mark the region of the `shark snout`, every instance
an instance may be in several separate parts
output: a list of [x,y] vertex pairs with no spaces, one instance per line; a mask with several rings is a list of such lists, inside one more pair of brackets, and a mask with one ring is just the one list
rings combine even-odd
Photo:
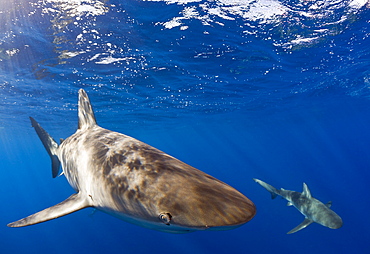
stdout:
[[173,222],[179,226],[191,228],[221,230],[225,230],[233,228],[240,226],[249,221],[253,218],[256,212],[256,208],[252,202],[238,203],[240,204],[225,203],[222,205],[211,202],[204,206],[200,205],[197,207],[193,207],[192,211],[185,212],[179,213],[175,213],[173,218]]
[[342,227],[343,223],[342,219],[340,218],[337,219],[332,221],[326,226],[332,229],[337,229],[341,227]]
[[341,218],[341,217],[332,211],[329,212],[331,213],[326,215],[328,216],[321,218],[322,219],[318,222],[324,226],[328,227],[332,229],[337,229],[343,226],[343,222]]
[[[240,226],[252,219],[256,213],[256,208],[252,201],[233,188],[221,182],[209,179],[200,184],[188,181],[187,184],[188,187],[182,198],[171,198],[169,194],[165,199],[158,201],[158,210],[168,212],[171,216],[171,220],[170,224],[185,228],[196,229],[226,230]],[[174,194],[182,191],[177,191]]]

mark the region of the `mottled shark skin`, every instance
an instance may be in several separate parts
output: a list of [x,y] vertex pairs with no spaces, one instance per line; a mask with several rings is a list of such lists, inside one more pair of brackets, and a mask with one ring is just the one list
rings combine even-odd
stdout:
[[288,206],[293,206],[297,208],[305,217],[304,221],[296,227],[288,232],[287,234],[291,234],[296,232],[306,227],[312,223],[315,222],[326,227],[333,229],[337,229],[341,227],[343,223],[341,217],[337,215],[334,211],[330,209],[331,205],[331,202],[324,204],[318,200],[312,197],[309,189],[307,185],[303,182],[303,192],[301,193],[299,192],[281,189],[279,190],[268,184],[258,179],[252,179],[270,192],[273,200],[277,195],[282,197],[288,201]]
[[93,111],[88,97],[84,90],[79,90],[78,131],[58,145],[50,135],[31,117],[31,122],[52,160],[52,177],[58,176],[60,165],[67,180],[76,192],[65,201],[15,222],[8,224],[9,227],[20,227],[32,225],[54,219],[74,212],[87,207],[93,207],[125,221],[145,227],[165,232],[176,233],[184,233],[200,230],[226,230],[235,228],[242,225],[252,219],[256,212],[255,206],[249,199],[232,187],[209,175],[153,147],[126,135],[105,129],[97,125]]

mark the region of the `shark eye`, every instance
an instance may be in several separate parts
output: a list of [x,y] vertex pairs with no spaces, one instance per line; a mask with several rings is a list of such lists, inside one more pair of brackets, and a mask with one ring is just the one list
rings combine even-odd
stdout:
[[170,222],[172,217],[170,213],[160,213],[159,216],[159,218],[164,224],[169,225],[170,225]]

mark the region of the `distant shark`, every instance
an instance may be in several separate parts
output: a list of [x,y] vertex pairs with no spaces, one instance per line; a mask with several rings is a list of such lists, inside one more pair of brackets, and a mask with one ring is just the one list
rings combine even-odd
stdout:
[[279,190],[268,184],[258,179],[252,179],[258,183],[270,192],[273,199],[278,195],[289,201],[288,202],[288,206],[293,206],[297,208],[305,217],[304,221],[296,227],[288,232],[288,234],[294,233],[306,227],[314,222],[332,229],[339,229],[342,225],[342,219],[335,212],[330,209],[331,205],[330,201],[326,205],[316,199],[312,197],[309,189],[307,185],[303,182],[303,192],[301,193],[299,192],[281,189]]
[[75,134],[58,144],[32,117],[31,122],[52,160],[52,177],[58,176],[60,165],[69,183],[77,193],[58,204],[15,222],[8,224],[9,227],[22,227],[48,221],[74,212],[87,207],[93,207],[125,221],[145,227],[165,232],[176,233],[184,233],[200,230],[226,230],[238,227],[252,219],[256,212],[255,205],[246,197],[235,189],[213,177],[188,165],[169,155],[131,137],[99,127],[96,122],[94,114],[88,97],[85,91],[80,88],[79,92],[78,115],[78,128]]

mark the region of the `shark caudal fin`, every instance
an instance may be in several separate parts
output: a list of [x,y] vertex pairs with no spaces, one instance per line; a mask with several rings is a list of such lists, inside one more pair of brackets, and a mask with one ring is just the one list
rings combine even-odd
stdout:
[[31,123],[45,148],[47,151],[51,159],[52,163],[52,175],[54,179],[58,174],[60,166],[60,162],[57,155],[58,145],[54,139],[35,121],[32,117],[30,117]]
[[97,124],[91,104],[87,94],[86,93],[83,89],[80,89],[79,91],[78,112],[78,129],[86,129],[94,126]]
[[276,198],[277,195],[279,195],[279,190],[278,190],[274,187],[258,179],[253,178],[253,180],[259,184],[271,193],[271,197],[272,199]]
[[55,219],[74,212],[82,209],[91,206],[88,201],[85,197],[78,193],[74,194],[67,199],[60,203],[56,205],[43,210],[39,212],[17,221],[6,225],[9,227],[21,227],[28,226]]

